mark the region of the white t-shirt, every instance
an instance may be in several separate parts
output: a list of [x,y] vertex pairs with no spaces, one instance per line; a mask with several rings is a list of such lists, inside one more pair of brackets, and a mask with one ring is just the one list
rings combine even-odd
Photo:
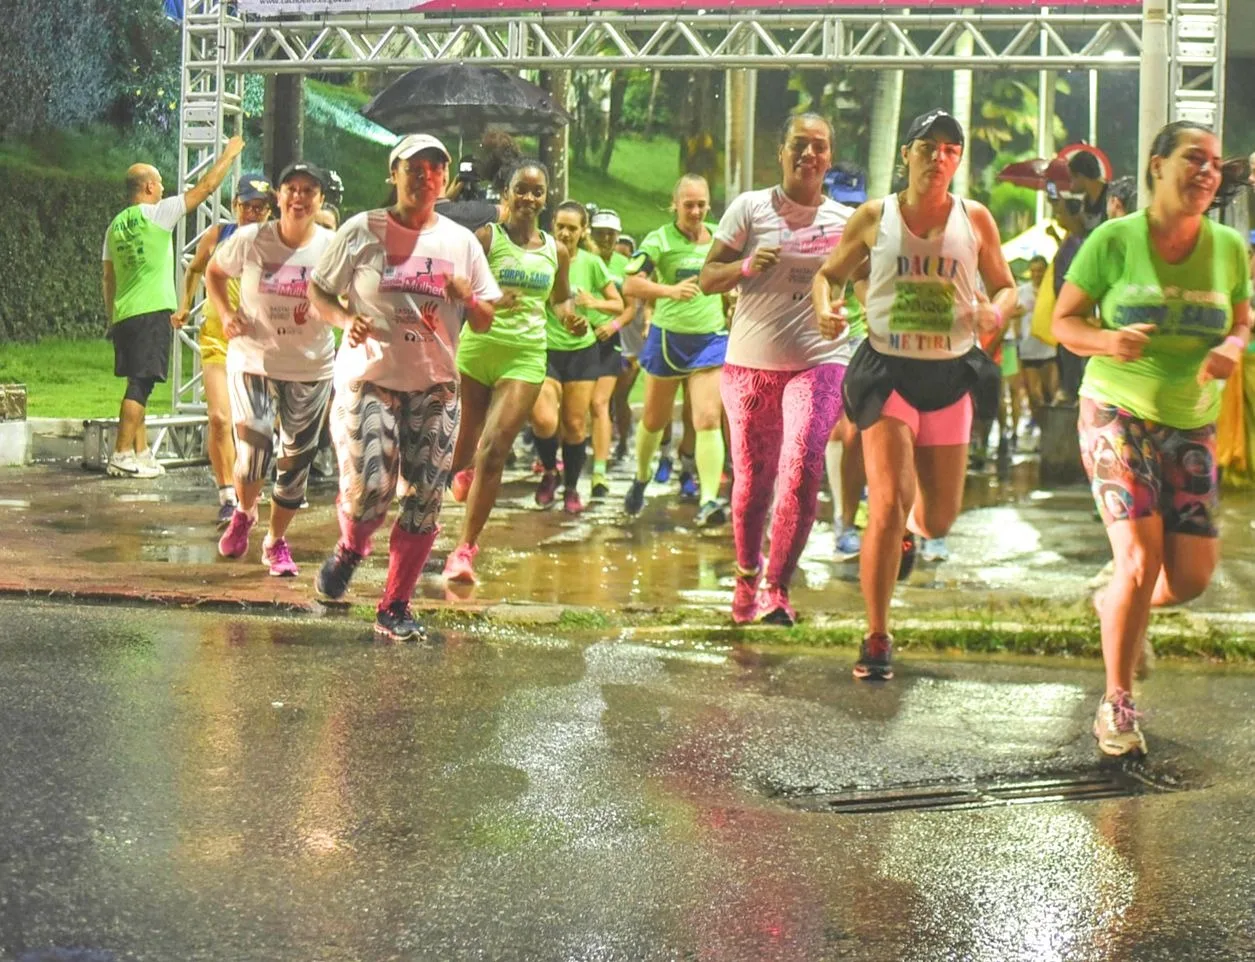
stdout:
[[1020,331],[1019,350],[1021,360],[1035,361],[1053,359],[1056,355],[1056,348],[1040,340],[1032,334],[1032,321],[1037,298],[1037,291],[1033,288],[1032,281],[1021,283],[1018,289],[1018,301],[1024,312],[1020,318]]
[[826,197],[817,208],[800,205],[789,199],[779,187],[741,193],[729,206],[716,229],[715,239],[747,256],[760,247],[779,247],[779,262],[758,275],[740,280],[740,294],[732,321],[726,363],[766,370],[803,370],[827,363],[847,363],[851,354],[847,332],[834,341],[820,335],[811,302],[811,286],[814,275],[840,239],[853,210]]
[[249,373],[286,381],[318,381],[332,377],[335,350],[333,328],[309,313],[308,285],[313,270],[333,238],[332,232],[319,226],[308,244],[296,250],[280,241],[278,221],[242,227],[214,252],[214,260],[228,276],[240,278],[240,304],[237,316],[246,326],[245,333],[228,340],[227,373]]
[[[186,215],[186,201],[182,195],[176,195],[168,198],[164,198],[156,204],[143,204],[139,205],[141,213],[146,217],[168,231],[173,232],[182,218]],[[112,262],[112,257],[108,244],[108,233],[106,233],[102,255],[102,262]]]
[[440,214],[435,225],[420,231],[407,229],[382,209],[363,212],[345,222],[317,265],[313,280],[323,291],[348,296],[348,311],[371,318],[376,333],[355,348],[343,340],[335,365],[336,384],[365,380],[390,390],[412,392],[459,380],[455,359],[460,329],[464,319],[464,306],[445,297],[445,285],[451,276],[467,277],[477,300],[496,300],[502,296],[490,270],[480,242],[471,232]]

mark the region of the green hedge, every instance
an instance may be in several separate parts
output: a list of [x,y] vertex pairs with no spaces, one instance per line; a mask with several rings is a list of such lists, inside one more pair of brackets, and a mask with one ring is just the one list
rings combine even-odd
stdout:
[[0,289],[0,342],[33,341],[45,336],[101,337],[105,323],[101,291],[101,250],[106,227],[125,204],[123,179],[93,174],[70,173],[0,155],[0,261],[5,267]]

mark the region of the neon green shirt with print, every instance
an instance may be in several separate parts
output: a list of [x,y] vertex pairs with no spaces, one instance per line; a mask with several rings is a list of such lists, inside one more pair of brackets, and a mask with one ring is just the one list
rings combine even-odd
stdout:
[[503,292],[513,292],[516,298],[510,307],[496,309],[491,328],[484,334],[477,335],[465,328],[462,336],[480,337],[502,343],[545,347],[547,304],[558,268],[556,241],[549,234],[542,232],[543,246],[532,251],[513,244],[502,225],[494,224],[488,262],[493,275]]
[[1090,399],[1120,407],[1135,416],[1179,429],[1194,429],[1216,422],[1223,384],[1213,380],[1200,387],[1196,376],[1209,351],[1224,340],[1233,323],[1233,305],[1250,299],[1252,291],[1244,242],[1236,231],[1205,219],[1194,249],[1182,264],[1168,264],[1152,249],[1145,210],[1101,225],[1086,239],[1065,277],[1098,303],[1103,327],[1109,330],[1143,322],[1157,325],[1141,358],[1126,363],[1101,355],[1089,359],[1080,394]]
[[[705,224],[711,239],[699,244],[691,241],[672,223],[651,232],[643,241],[626,268],[629,274],[638,273],[652,263],[656,280],[663,285],[674,285],[699,275],[714,238],[715,225]],[[721,294],[699,294],[687,301],[657,298],[651,324],[667,332],[681,334],[706,334],[726,331],[726,325]]]
[[[575,308],[576,313],[588,321],[588,330],[581,336],[572,335],[554,313],[550,306],[546,304],[546,330],[549,350],[572,351],[583,349],[597,342],[592,328],[611,319],[609,315],[587,308]],[[572,297],[580,292],[588,292],[599,300],[604,298],[604,290],[612,279],[603,261],[597,255],[580,248],[571,260],[569,266],[569,281]]]
[[173,312],[178,305],[175,284],[175,263],[172,239],[173,227],[185,212],[183,197],[166,198],[159,204],[137,204],[127,207],[114,218],[106,232],[103,259],[113,264],[116,287],[112,323],[118,323],[133,316],[162,311]]

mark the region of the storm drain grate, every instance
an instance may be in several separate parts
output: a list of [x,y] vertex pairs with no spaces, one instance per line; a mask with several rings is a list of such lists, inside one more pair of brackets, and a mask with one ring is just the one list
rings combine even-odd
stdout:
[[883,812],[960,810],[1048,802],[1084,801],[1180,791],[1184,786],[1172,779],[1152,777],[1143,771],[1128,769],[1114,769],[1028,777],[1020,779],[991,779],[965,783],[921,784],[829,793],[783,793],[780,799],[792,807],[810,811],[838,814],[859,814]]

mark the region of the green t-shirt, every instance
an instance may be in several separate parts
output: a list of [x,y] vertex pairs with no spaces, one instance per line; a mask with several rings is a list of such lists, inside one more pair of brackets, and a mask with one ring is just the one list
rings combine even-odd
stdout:
[[488,260],[491,271],[502,291],[515,291],[516,299],[512,306],[495,311],[492,325],[488,332],[478,336],[505,343],[545,346],[547,305],[558,268],[556,240],[542,231],[543,245],[531,251],[514,245],[502,225],[494,224]]
[[155,204],[137,204],[127,207],[114,218],[106,232],[103,259],[112,263],[115,280],[113,324],[138,315],[162,311],[174,312],[178,305],[175,284],[175,261],[172,240],[173,230],[186,211],[183,197],[172,197]]
[[1065,277],[1097,302],[1103,327],[1110,330],[1140,322],[1158,325],[1140,359],[1126,363],[1105,355],[1089,358],[1080,395],[1125,409],[1137,417],[1184,430],[1212,424],[1218,417],[1222,385],[1214,380],[1200,387],[1196,374],[1209,351],[1224,339],[1233,322],[1233,305],[1251,299],[1252,290],[1245,245],[1238,232],[1205,219],[1195,248],[1183,263],[1171,265],[1161,259],[1151,245],[1145,210],[1101,225],[1083,243]]
[[865,310],[863,304],[856,298],[852,285],[846,290],[845,305],[850,340],[865,338],[868,331]]
[[[549,350],[572,351],[589,347],[597,341],[592,326],[609,321],[611,317],[601,312],[585,308],[575,308],[576,313],[588,321],[589,327],[583,336],[572,335],[554,313],[550,306],[546,304],[546,330]],[[572,297],[583,290],[600,299],[604,298],[604,288],[613,281],[606,266],[599,256],[581,248],[572,259],[569,266],[569,283]]]
[[612,253],[609,261],[606,265],[608,271],[617,288],[622,291],[623,283],[627,274],[627,267],[630,259],[615,249]]
[[[627,274],[652,270],[660,284],[671,285],[698,276],[713,242],[715,225],[705,225],[710,234],[710,239],[698,245],[689,239],[672,223],[658,229],[647,235],[627,266]],[[651,323],[663,331],[680,334],[707,334],[725,331],[726,325],[721,294],[699,294],[686,302],[665,298],[657,298]]]

